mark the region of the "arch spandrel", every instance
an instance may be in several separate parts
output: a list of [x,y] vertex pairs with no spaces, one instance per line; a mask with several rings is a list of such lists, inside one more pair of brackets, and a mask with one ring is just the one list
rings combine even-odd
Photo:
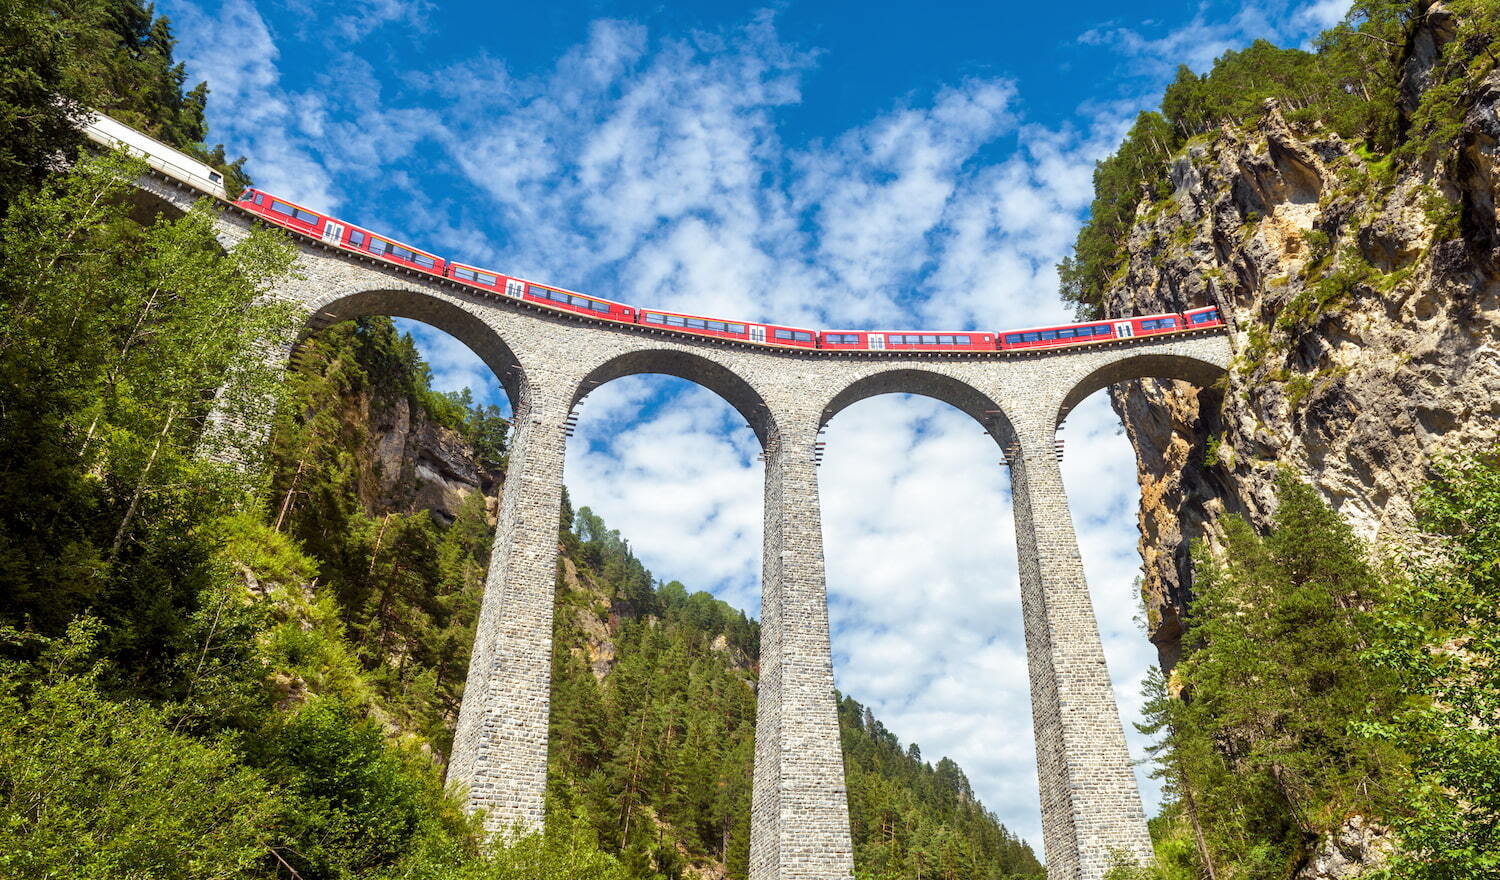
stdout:
[[911,394],[931,398],[950,405],[973,418],[1003,447],[1014,441],[1014,432],[1008,412],[991,396],[964,380],[928,369],[894,366],[858,378],[844,386],[825,405],[820,416],[819,427],[825,425],[845,408],[864,399],[886,394]]
[[613,380],[634,375],[668,375],[695,383],[717,394],[739,413],[755,433],[763,448],[776,433],[776,422],[763,394],[732,368],[700,353],[679,348],[647,347],[616,354],[586,372],[578,383],[569,404],[573,407],[595,389]]
[[502,337],[501,333],[477,314],[477,310],[436,295],[429,289],[406,289],[395,285],[337,292],[306,303],[308,314],[301,336],[309,334],[341,322],[368,316],[387,316],[416,320],[441,330],[459,340],[478,356],[498,379],[505,391],[513,412],[519,412],[526,386],[526,374],[519,359]]

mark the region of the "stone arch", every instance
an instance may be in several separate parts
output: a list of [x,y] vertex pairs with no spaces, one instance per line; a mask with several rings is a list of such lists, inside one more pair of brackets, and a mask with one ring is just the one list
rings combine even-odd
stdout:
[[300,338],[337,323],[367,316],[381,315],[411,319],[436,327],[461,341],[482,360],[498,379],[505,391],[513,413],[519,412],[526,386],[526,377],[520,361],[498,332],[478,315],[459,304],[429,291],[388,287],[363,289],[350,293],[343,293],[312,303]]
[[1128,354],[1100,365],[1073,384],[1063,397],[1053,421],[1054,425],[1061,424],[1073,408],[1095,392],[1117,383],[1142,379],[1164,379],[1185,381],[1202,388],[1209,388],[1226,373],[1226,365],[1191,355],[1175,353],[1146,352]]
[[570,401],[570,409],[596,388],[613,380],[633,375],[650,374],[668,375],[695,383],[715,393],[737,411],[747,421],[764,449],[776,432],[775,419],[762,394],[731,368],[700,354],[684,350],[651,348],[633,351],[618,355],[593,368],[581,379]]
[[1010,419],[1002,406],[991,397],[965,381],[931,370],[908,368],[892,368],[861,377],[838,391],[823,409],[819,424],[820,429],[845,408],[864,399],[885,394],[913,394],[931,398],[950,405],[972,417],[1003,447],[1011,445],[1016,437]]

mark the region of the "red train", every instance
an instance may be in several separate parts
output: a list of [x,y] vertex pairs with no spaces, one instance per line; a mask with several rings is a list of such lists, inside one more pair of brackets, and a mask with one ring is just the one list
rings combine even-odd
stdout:
[[247,187],[235,204],[282,226],[328,243],[506,296],[599,319],[774,346],[827,350],[870,351],[989,351],[1063,347],[1223,325],[1222,317],[1215,305],[1173,314],[1169,313],[991,333],[968,331],[941,332],[903,331],[826,331],[737,321],[649,309],[645,309],[532,282],[464,264],[449,261],[365,229],[307,209],[292,202],[257,189]]

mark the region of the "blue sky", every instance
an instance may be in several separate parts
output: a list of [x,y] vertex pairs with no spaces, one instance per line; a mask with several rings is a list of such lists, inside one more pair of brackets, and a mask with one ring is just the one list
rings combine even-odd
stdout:
[[[209,79],[211,131],[266,189],[456,259],[637,304],[827,328],[1001,329],[1066,318],[1054,274],[1089,206],[1092,164],[1111,150],[1136,112],[1152,105],[1179,62],[1204,71],[1216,55],[1259,38],[1299,45],[1343,15],[1348,2],[1073,3],[1065,7],[971,2],[579,3],[270,2],[161,0],[174,21],[191,79]],[[883,396],[854,405],[831,422],[821,482],[837,683],[932,760],[949,754],[968,770],[976,791],[1007,825],[1041,845],[1009,495],[998,450],[967,417],[931,400]],[[757,612],[762,481],[753,437],[722,400],[683,381],[637,376],[600,387],[585,403],[566,467],[573,498],[620,528],[652,571]],[[1134,458],[1102,393],[1069,416],[1064,473],[1113,678],[1127,722],[1139,716],[1139,682],[1155,654],[1137,626]],[[472,387],[480,400],[498,400],[498,383],[459,342],[408,321],[442,388]],[[1159,795],[1141,771],[1149,810]]]

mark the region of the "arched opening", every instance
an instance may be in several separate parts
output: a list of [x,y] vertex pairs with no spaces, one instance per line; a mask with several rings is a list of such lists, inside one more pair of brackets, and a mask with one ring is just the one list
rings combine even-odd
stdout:
[[[962,381],[928,371],[900,370],[878,373],[855,382],[834,398],[826,411],[825,453],[819,474],[835,671],[841,693],[867,706],[904,745],[918,743],[922,760],[934,766],[947,757],[963,768],[974,795],[1013,833],[1026,838],[1041,858],[1041,828],[1026,649],[1010,497],[1010,480],[1002,458],[1012,430],[996,402]],[[857,768],[850,768],[852,809],[860,800]],[[916,858],[916,850],[904,839],[905,850],[892,858]]]
[[305,691],[369,707],[389,728],[420,737],[431,749],[439,773],[451,754],[507,462],[511,396],[523,387],[517,369],[497,376],[493,367],[515,362],[507,346],[482,324],[451,305],[419,308],[412,293],[361,293],[335,299],[314,313],[294,351],[288,377],[289,399],[272,432],[267,470],[267,527],[289,538],[311,574],[306,583],[293,584],[296,629],[274,644],[286,667],[277,674],[294,700]]
[[668,875],[686,873],[687,866],[744,873],[748,861],[758,659],[764,480],[760,438],[773,432],[771,419],[757,391],[725,367],[697,355],[654,350],[617,357],[589,373],[575,395],[576,427],[568,441],[564,479],[576,522],[564,536],[555,609],[549,801],[589,818],[601,845]]
[[[507,406],[513,411],[520,405],[525,382],[524,372],[515,354],[497,331],[472,312],[429,291],[417,291],[393,288],[365,290],[337,294],[313,304],[302,337],[338,323],[366,316],[379,315],[416,322],[429,326],[463,345],[481,361],[505,393]],[[432,337],[435,346],[452,353],[453,347],[439,337]]]
[[[1140,380],[1183,383],[1182,390],[1196,392],[1199,412],[1209,417],[1196,419],[1197,442],[1160,451],[1179,466],[1190,458],[1201,459],[1207,437],[1213,432],[1220,393],[1212,386],[1224,372],[1224,366],[1194,356],[1145,354],[1125,356],[1092,370],[1067,391],[1057,413],[1058,436],[1062,443],[1061,471],[1107,665],[1131,757],[1142,762],[1150,739],[1135,730],[1143,711],[1142,681],[1152,665],[1177,659],[1161,649],[1164,638],[1175,644],[1182,622],[1174,616],[1165,620],[1145,610],[1142,593],[1142,567],[1164,566],[1185,575],[1190,567],[1186,542],[1178,559],[1158,559],[1155,550],[1143,562],[1142,551],[1154,545],[1155,534],[1140,518],[1143,497],[1136,452],[1107,391],[1118,384]],[[1161,781],[1150,778],[1148,764],[1136,763],[1135,772],[1147,815],[1156,815],[1161,799]],[[1160,504],[1161,483],[1145,485],[1144,491]],[[1185,605],[1186,595],[1173,598]],[[1168,421],[1181,415],[1169,412]]]

